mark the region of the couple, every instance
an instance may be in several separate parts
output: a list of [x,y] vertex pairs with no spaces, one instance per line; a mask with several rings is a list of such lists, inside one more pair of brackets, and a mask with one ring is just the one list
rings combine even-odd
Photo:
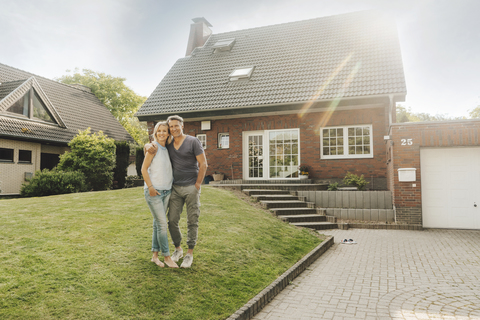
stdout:
[[[191,267],[193,260],[193,250],[197,240],[201,185],[207,169],[207,163],[203,147],[198,139],[183,133],[183,118],[176,116],[170,116],[167,121],[157,123],[153,131],[154,143],[145,145],[146,153],[142,168],[142,173],[145,182],[144,191],[146,200],[154,219],[153,223],[152,248],[153,256],[151,261],[164,268],[164,264],[159,259],[157,254],[161,251],[166,265],[173,268],[178,268],[177,262],[184,256],[181,246],[182,235],[179,226],[180,217],[185,203],[187,208],[187,221],[188,229],[187,240],[188,250],[181,265],[182,269]],[[176,248],[172,256],[170,257],[168,240],[167,223],[171,237]],[[168,209],[168,224],[167,221],[167,207]]]

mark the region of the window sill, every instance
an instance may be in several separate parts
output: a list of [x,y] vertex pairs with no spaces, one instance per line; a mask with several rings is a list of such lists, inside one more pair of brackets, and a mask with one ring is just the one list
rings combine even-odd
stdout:
[[371,158],[375,157],[372,155],[364,155],[346,156],[329,156],[321,155],[321,159],[323,160],[327,160],[336,159],[336,160],[341,159],[365,159]]

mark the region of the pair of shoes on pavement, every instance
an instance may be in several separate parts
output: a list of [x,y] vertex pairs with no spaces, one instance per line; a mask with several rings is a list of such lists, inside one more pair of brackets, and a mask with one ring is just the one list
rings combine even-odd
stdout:
[[357,244],[357,242],[352,239],[344,239],[340,241],[342,242],[340,243],[345,244]]
[[176,262],[178,262],[183,256],[183,261],[181,265],[179,266],[182,268],[190,268],[193,262],[193,255],[189,253],[186,254],[184,258],[183,255],[183,251],[181,248],[180,250],[176,249],[174,253],[172,255],[172,260]]

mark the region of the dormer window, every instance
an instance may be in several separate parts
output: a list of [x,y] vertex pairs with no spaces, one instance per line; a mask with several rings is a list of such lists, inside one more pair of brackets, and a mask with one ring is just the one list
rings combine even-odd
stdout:
[[52,116],[33,88],[31,88],[28,92],[5,111],[25,116],[31,119],[39,120],[48,122],[55,123]]
[[212,48],[216,50],[213,52],[230,51],[235,43],[235,38],[228,38],[230,39],[225,39],[217,41],[212,47]]
[[236,81],[240,79],[249,79],[253,71],[254,67],[247,67],[245,68],[240,68],[235,70],[229,75],[230,79],[230,81]]

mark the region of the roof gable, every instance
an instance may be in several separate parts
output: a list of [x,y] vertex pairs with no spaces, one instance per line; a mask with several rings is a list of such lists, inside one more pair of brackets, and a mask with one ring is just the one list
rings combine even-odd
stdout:
[[[93,132],[103,131],[108,136],[118,141],[133,141],[133,139],[123,127],[93,93],[68,85],[20,70],[0,63],[0,137],[19,139],[26,139],[34,141],[44,141],[55,144],[66,145],[80,130],[84,130],[90,127]],[[6,116],[4,111],[30,89],[33,88],[39,99],[54,119],[59,125],[40,121],[33,121],[19,117]]]
[[[15,84],[16,85],[22,81],[16,81],[4,83],[0,84],[0,88],[4,86],[6,87],[5,90],[0,89],[0,113],[3,113],[9,109],[14,103],[27,94],[27,93],[32,87],[38,95],[40,100],[53,118],[56,123],[61,127],[66,128],[66,126],[64,122],[42,89],[40,85],[36,80],[34,76],[33,76],[28,79],[15,88]],[[3,97],[2,96],[3,94],[7,94]],[[7,91],[12,90],[9,92]]]
[[[300,104],[312,101],[325,101],[339,99],[368,97],[382,95],[405,95],[406,89],[398,37],[395,24],[386,17],[376,12],[368,11],[321,18],[211,35],[206,44],[194,50],[191,55],[177,61],[137,113],[138,117],[160,114],[209,111],[251,107],[290,104]],[[229,76],[234,70],[250,65],[256,69],[248,81],[229,81]],[[220,41],[235,38],[235,45],[228,51],[214,53],[214,45]]]

